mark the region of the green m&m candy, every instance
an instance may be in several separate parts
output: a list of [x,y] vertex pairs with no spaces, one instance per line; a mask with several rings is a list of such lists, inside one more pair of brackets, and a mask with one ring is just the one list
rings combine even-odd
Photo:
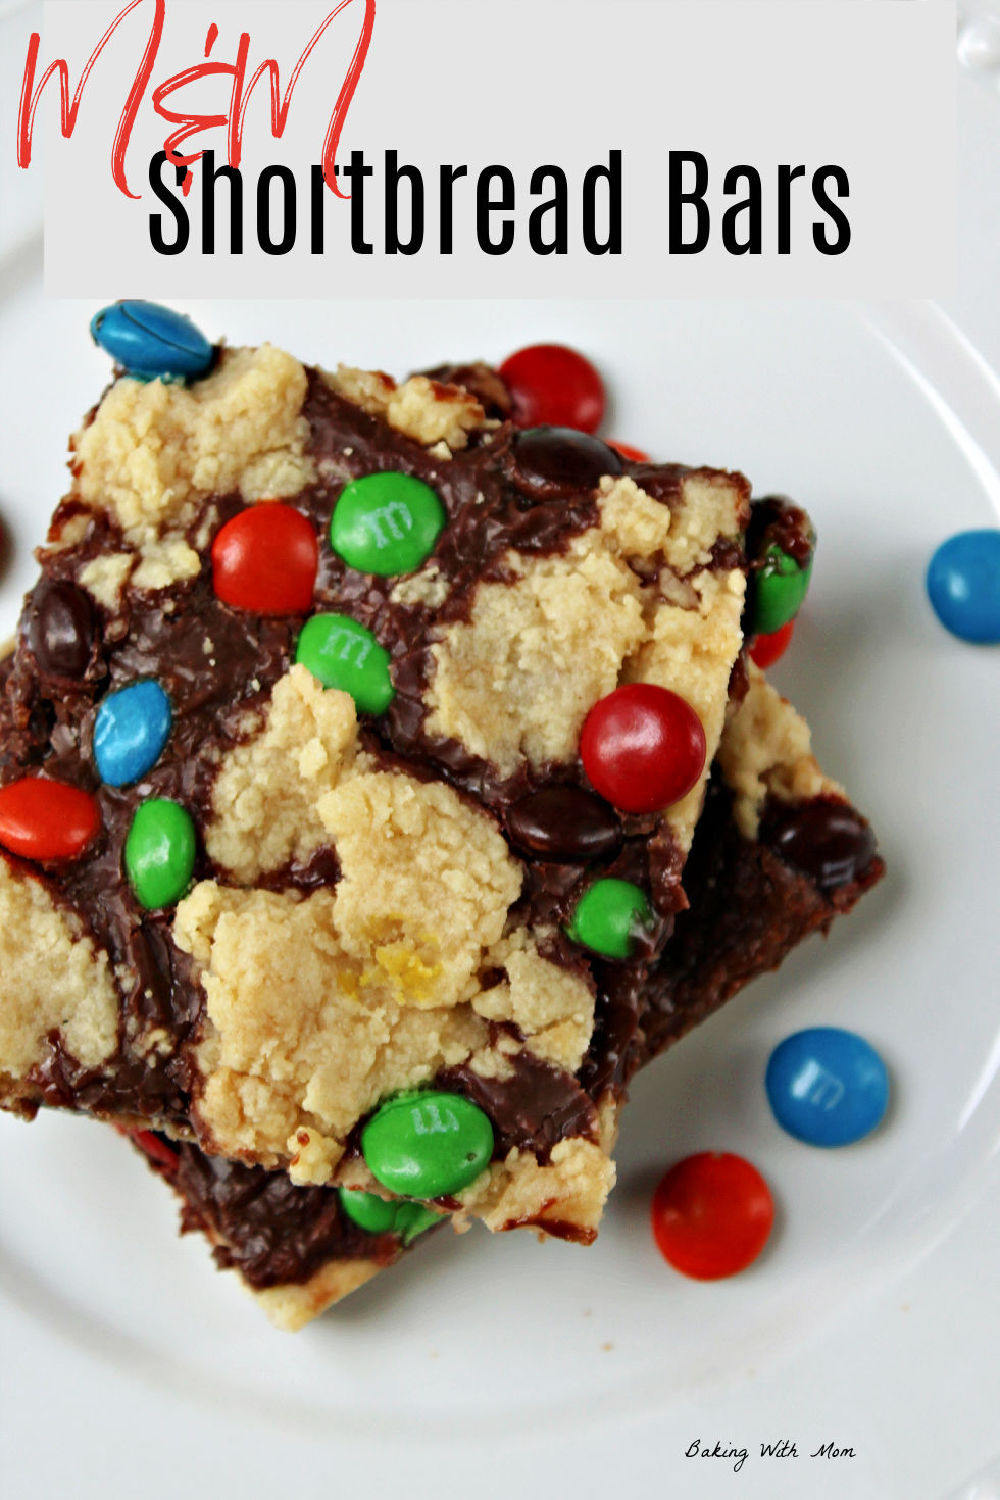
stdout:
[[374,1235],[393,1232],[399,1202],[384,1199],[373,1193],[356,1190],[341,1188],[339,1192],[340,1205],[345,1215],[366,1232]]
[[361,1138],[362,1153],[369,1169],[379,1182],[393,1192],[412,1197],[431,1198],[453,1194],[468,1186],[490,1163],[494,1146],[493,1126],[484,1111],[461,1095],[429,1091],[398,1096],[380,1107],[363,1128]]
[[149,799],[137,808],[125,843],[125,865],[130,884],[140,904],[150,910],[170,905],[184,895],[191,881],[196,857],[196,836],[193,822],[187,810],[169,799]]
[[420,1203],[400,1202],[397,1207],[394,1229],[402,1238],[404,1245],[408,1245],[419,1236],[441,1221],[444,1216]]
[[336,503],[330,527],[330,540],[335,551],[354,569],[383,576],[393,576],[414,571],[431,555],[446,520],[444,508],[433,489],[413,477],[397,472],[383,472],[366,476],[347,485]]
[[648,899],[639,887],[629,882],[607,877],[595,882],[580,900],[566,929],[567,935],[573,940],[604,956],[616,958],[629,958],[636,929],[649,924],[653,918]]
[[407,1246],[416,1238],[441,1220],[441,1214],[418,1203],[396,1200],[386,1200],[367,1192],[342,1188],[340,1192],[340,1202],[345,1215],[369,1234],[396,1233]]
[[752,635],[769,635],[780,629],[797,614],[806,596],[812,571],[812,555],[803,567],[774,543],[764,553],[763,565],[752,580],[750,618]]
[[390,676],[390,655],[377,641],[371,632],[348,616],[332,613],[314,615],[305,624],[300,634],[296,651],[296,662],[304,664],[325,687],[341,689],[351,695],[359,711],[374,714],[384,713],[396,694]]

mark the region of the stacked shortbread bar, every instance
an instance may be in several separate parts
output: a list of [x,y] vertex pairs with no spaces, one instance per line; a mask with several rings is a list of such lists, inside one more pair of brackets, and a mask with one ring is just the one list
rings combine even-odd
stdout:
[[505,415],[502,385],[482,366],[397,383],[377,372],[313,369],[270,346],[210,349],[201,368],[170,380],[121,371],[73,442],[72,487],[53,517],[38,584],[27,597],[0,707],[0,935],[6,984],[0,1011],[0,1098],[28,1118],[43,1104],[87,1112],[126,1128],[184,1200],[184,1226],[200,1228],[281,1325],[297,1326],[372,1275],[439,1219],[592,1242],[614,1177],[612,1146],[633,1072],[874,883],[883,871],[868,825],[816,766],[805,724],[746,661],[747,589],[762,596],[775,559],[812,548],[803,512],[779,501],[753,505],[742,475],[627,460],[599,439],[560,428],[517,429]]

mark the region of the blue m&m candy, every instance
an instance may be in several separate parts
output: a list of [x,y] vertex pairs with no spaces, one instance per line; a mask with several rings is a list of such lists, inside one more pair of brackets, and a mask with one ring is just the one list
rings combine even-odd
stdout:
[[108,695],[102,702],[97,712],[93,740],[93,749],[98,771],[104,784],[119,787],[136,782],[155,766],[170,733],[172,718],[170,705],[165,691],[154,681],[142,681]]
[[131,375],[140,380],[181,380],[195,378],[207,372],[214,359],[214,348],[188,317],[173,310],[150,302],[131,300],[118,302],[99,311],[92,320],[90,328],[94,341]]
[[940,621],[950,632],[964,641],[980,644],[1000,644],[1000,529],[981,529],[956,534],[943,543],[933,555],[927,572],[927,588],[931,603]]
[[773,1050],[766,1067],[765,1086],[770,1107],[780,1127],[801,1141],[823,1148],[850,1145],[871,1133],[883,1119],[890,1099],[887,1067],[876,1050],[858,1034],[836,1028],[818,1027],[794,1033]]

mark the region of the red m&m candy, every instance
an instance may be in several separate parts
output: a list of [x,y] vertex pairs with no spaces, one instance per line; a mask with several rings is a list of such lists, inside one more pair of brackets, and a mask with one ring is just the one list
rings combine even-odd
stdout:
[[696,785],[706,760],[706,741],[700,718],[687,702],[678,695],[650,683],[622,686],[595,704],[584,722],[579,751],[587,775],[596,791],[620,810],[637,813],[661,810],[680,800]]
[[0,789],[0,845],[16,855],[36,861],[63,861],[77,858],[97,834],[101,825],[100,811],[95,798],[78,788],[40,777],[30,777],[13,782]]
[[293,507],[277,502],[261,502],[237,514],[219,530],[212,544],[213,587],[217,598],[233,607],[265,615],[305,614],[312,605],[318,562],[318,548],[314,527],[307,517]]
[[605,411],[605,390],[600,376],[590,361],[573,349],[556,344],[539,344],[522,349],[510,356],[499,368],[498,372],[510,393],[516,425],[525,428],[544,426],[566,427],[593,434],[600,426]]
[[123,1127],[116,1127],[122,1135],[126,1136],[155,1164],[168,1171],[175,1171],[179,1162],[179,1154],[173,1150],[156,1134],[147,1130],[129,1130]]
[[791,640],[796,620],[792,619],[774,633],[758,635],[750,649],[750,657],[761,670],[765,670],[777,662],[784,654]]
[[759,1256],[771,1232],[774,1214],[773,1198],[763,1177],[750,1162],[732,1153],[703,1152],[687,1157],[673,1166],[660,1181],[652,1201],[651,1222],[657,1248],[672,1267],[695,1280],[714,1280],[731,1276],[746,1268]]
[[643,450],[625,443],[608,440],[608,445],[629,462],[644,463],[649,461],[649,454]]

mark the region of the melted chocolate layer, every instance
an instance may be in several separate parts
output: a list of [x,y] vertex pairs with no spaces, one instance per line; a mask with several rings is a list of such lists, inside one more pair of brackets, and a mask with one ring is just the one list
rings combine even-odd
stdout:
[[573,1076],[523,1050],[511,1057],[511,1076],[504,1079],[485,1079],[466,1066],[451,1068],[440,1073],[436,1082],[442,1087],[463,1094],[481,1107],[491,1118],[497,1138],[495,1155],[501,1159],[513,1148],[528,1150],[546,1162],[554,1145],[569,1137],[596,1135],[597,1116],[594,1102]]
[[402,1252],[402,1242],[396,1234],[369,1235],[342,1212],[337,1190],[294,1186],[283,1172],[268,1172],[204,1154],[193,1146],[162,1142],[175,1157],[174,1166],[167,1165],[167,1155],[155,1157],[144,1151],[153,1168],[174,1188],[183,1201],[182,1234],[197,1230],[207,1235],[213,1245],[213,1255],[220,1268],[236,1268],[249,1285],[257,1291],[279,1285],[302,1284],[332,1260],[370,1260],[383,1267],[395,1261]]

